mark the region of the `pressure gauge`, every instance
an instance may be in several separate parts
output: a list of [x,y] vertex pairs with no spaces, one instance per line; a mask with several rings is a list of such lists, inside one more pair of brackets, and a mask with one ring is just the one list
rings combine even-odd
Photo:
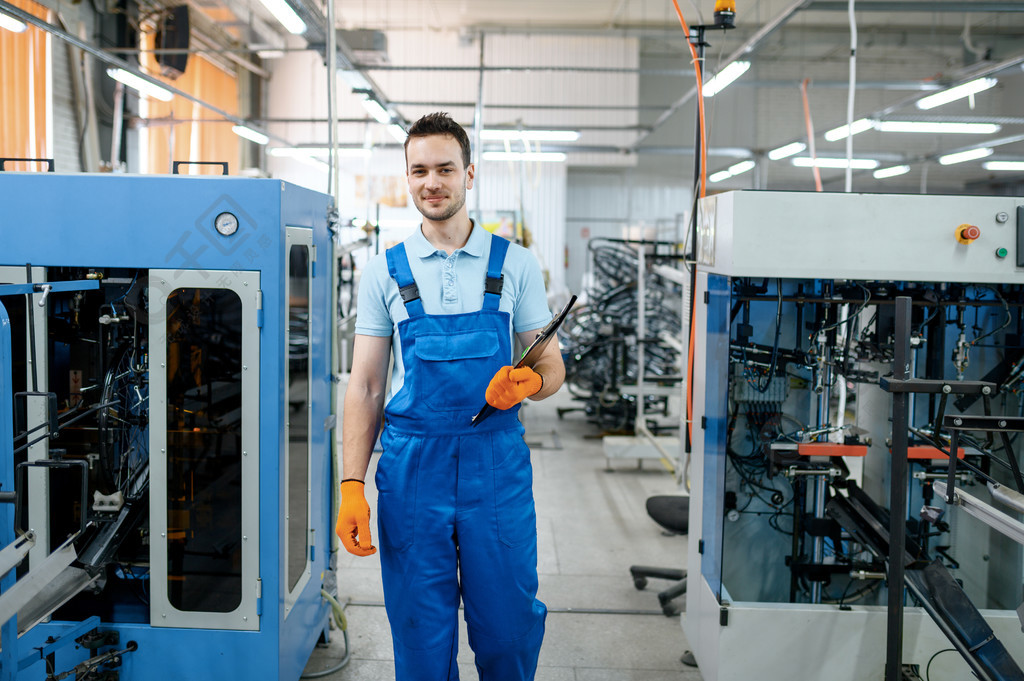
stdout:
[[232,236],[237,230],[239,225],[238,218],[233,214],[229,212],[222,212],[216,216],[214,224],[217,232],[224,236]]

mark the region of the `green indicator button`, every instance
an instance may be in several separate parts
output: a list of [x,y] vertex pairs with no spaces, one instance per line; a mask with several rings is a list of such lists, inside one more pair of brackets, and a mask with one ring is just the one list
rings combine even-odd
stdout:
[[1005,247],[1001,247],[995,250],[995,255],[999,258],[1004,258],[1008,255],[1008,251]]

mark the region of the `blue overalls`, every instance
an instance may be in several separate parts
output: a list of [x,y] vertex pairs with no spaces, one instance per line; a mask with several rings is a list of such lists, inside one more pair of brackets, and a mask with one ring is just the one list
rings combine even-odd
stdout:
[[480,312],[449,315],[425,315],[402,243],[386,252],[389,274],[397,282],[409,317],[398,324],[405,375],[403,386],[387,405],[381,442],[383,450],[376,472],[380,553],[386,608],[393,635],[397,681],[448,681],[457,679],[458,609],[461,593],[469,636],[481,681],[533,680],[544,631],[546,608],[537,598],[537,539],[530,456],[515,409],[497,412],[474,428],[470,421],[483,404],[486,387],[497,370],[511,362],[510,314],[499,310],[501,272],[508,241],[495,237],[491,241],[483,308]]

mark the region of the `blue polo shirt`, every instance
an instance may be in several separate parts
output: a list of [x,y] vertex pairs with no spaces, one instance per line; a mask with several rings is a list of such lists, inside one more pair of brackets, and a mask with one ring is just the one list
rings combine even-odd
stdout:
[[[410,267],[417,285],[425,313],[431,315],[455,314],[480,311],[483,305],[484,285],[491,240],[496,237],[474,224],[468,242],[450,255],[432,246],[419,228],[404,242]],[[384,253],[380,253],[369,261],[363,270],[359,284],[355,334],[380,337],[391,336],[394,365],[389,399],[404,385],[404,369],[397,324],[408,317],[396,283],[389,274]],[[511,323],[510,335],[542,328],[553,318],[548,306],[542,273],[535,257],[526,248],[510,243],[502,270],[503,285],[499,309],[510,313]]]

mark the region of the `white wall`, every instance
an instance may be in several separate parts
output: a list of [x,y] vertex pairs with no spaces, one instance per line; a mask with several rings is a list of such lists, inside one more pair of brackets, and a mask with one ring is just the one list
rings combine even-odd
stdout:
[[[529,231],[533,241],[531,248],[547,275],[549,295],[561,294],[566,289],[565,270],[566,165],[562,163],[537,162],[523,164],[500,161],[488,162],[484,161],[477,172],[477,186],[480,192],[480,205],[484,213],[490,210],[519,210],[521,195],[525,226]],[[476,207],[475,198],[469,198],[471,210]]]
[[[534,240],[532,249],[549,277],[549,294],[561,293],[565,288],[565,248],[566,165],[559,163],[529,163],[521,171],[516,164],[482,161],[477,170],[476,187],[466,196],[469,210],[496,211],[525,210],[525,223]],[[341,158],[339,162],[339,212],[342,220],[355,218],[371,221],[377,219],[377,206],[356,195],[356,176],[386,177],[404,175],[404,155],[401,147],[377,123],[347,123],[339,125],[340,143],[365,143],[373,148],[368,159]],[[272,77],[268,85],[268,118],[326,118],[326,68],[316,53],[296,52],[272,63]],[[326,166],[318,167],[293,159],[268,156],[268,169],[272,176],[320,191],[329,192]],[[381,207],[382,244],[403,239],[419,221],[419,215],[410,200],[405,208]],[[326,123],[276,123],[268,126],[271,133],[297,145],[325,144],[327,137]],[[343,84],[339,87],[338,118],[362,118],[366,115],[358,99]],[[435,44],[435,63],[444,63],[444,48],[456,53],[461,49],[457,40]],[[435,84],[431,90],[434,97],[447,98]],[[400,72],[389,76],[403,79],[409,75]],[[453,117],[466,124],[470,123],[453,111]]]

